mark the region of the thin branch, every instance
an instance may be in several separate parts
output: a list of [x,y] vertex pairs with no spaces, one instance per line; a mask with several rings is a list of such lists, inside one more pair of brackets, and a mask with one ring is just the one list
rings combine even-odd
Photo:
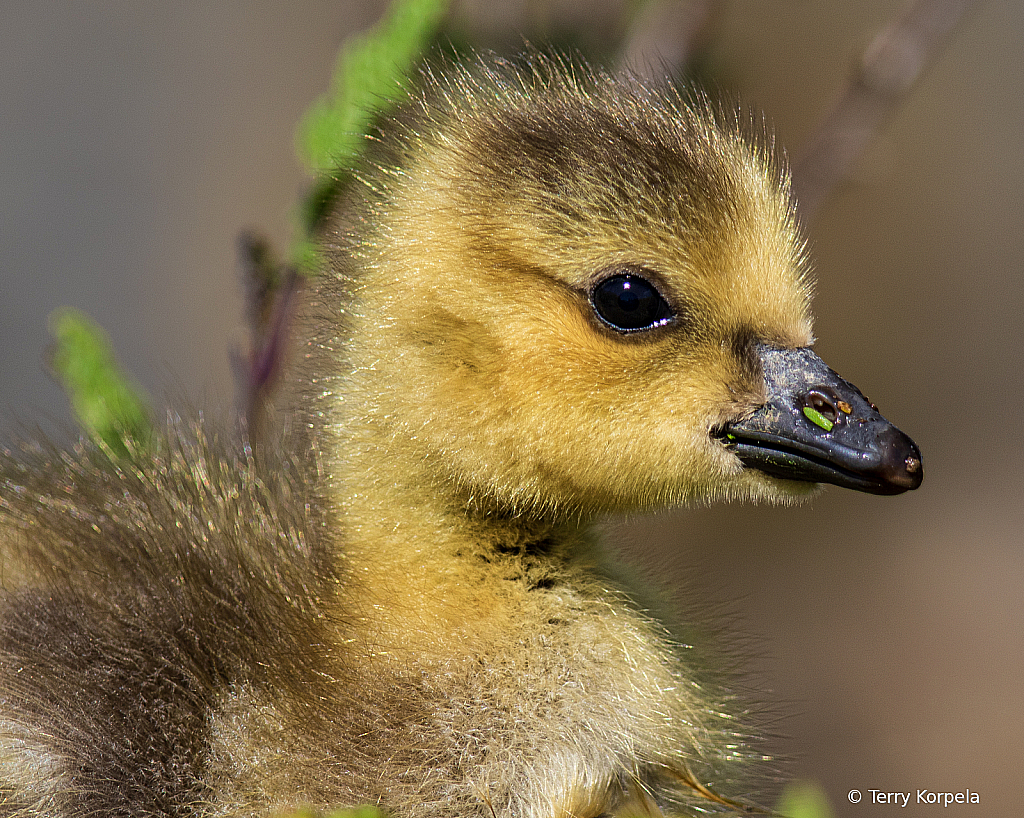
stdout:
[[917,0],[904,16],[878,35],[861,58],[848,86],[809,142],[801,159],[793,167],[794,192],[803,220],[811,220],[840,181],[844,179],[883,123],[904,98],[917,79],[934,60],[966,12],[981,0]]
[[288,335],[298,294],[302,284],[301,277],[293,266],[280,264],[273,256],[269,243],[262,235],[246,231],[240,238],[239,244],[248,304],[247,317],[252,343],[248,355],[233,352],[232,357],[240,398],[242,416],[246,421],[250,437],[257,440],[263,431],[266,410],[282,367]]
[[648,0],[638,11],[631,25],[620,53],[620,66],[641,74],[677,74],[687,67],[706,40],[713,15],[722,4],[716,0]]

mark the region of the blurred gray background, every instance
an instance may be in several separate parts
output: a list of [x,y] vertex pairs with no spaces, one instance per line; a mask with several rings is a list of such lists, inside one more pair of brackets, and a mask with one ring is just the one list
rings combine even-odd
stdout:
[[[743,663],[775,715],[773,750],[793,758],[789,773],[822,782],[838,816],[938,815],[943,807],[885,807],[870,804],[868,789],[978,791],[982,805],[948,808],[964,815],[1017,816],[1024,801],[1024,521],[1023,434],[1016,428],[1024,385],[1024,278],[1024,3],[992,0],[969,18],[807,231],[817,277],[817,351],[922,445],[926,482],[914,495],[882,499],[832,489],[801,509],[722,507],[676,512],[613,529],[663,581],[679,588],[683,607],[722,610],[750,657]],[[47,313],[65,303],[84,309],[110,332],[121,359],[161,405],[167,395],[225,415],[235,400],[226,351],[245,342],[235,240],[243,227],[261,227],[283,248],[290,233],[292,209],[306,182],[291,145],[294,125],[307,105],[326,88],[339,42],[378,18],[378,4],[350,2],[139,3],[128,0],[50,3],[2,0],[0,14],[0,429],[39,424],[60,436],[73,426],[61,392],[43,371]],[[855,59],[905,4],[893,0],[725,2],[707,30],[706,68],[718,85],[764,113],[795,157],[848,78]],[[454,13],[455,26],[480,42],[509,43],[581,31],[583,48],[598,49],[622,36],[626,3],[506,2],[497,13],[483,0],[466,0]],[[845,794],[862,789],[866,800],[853,806]]]

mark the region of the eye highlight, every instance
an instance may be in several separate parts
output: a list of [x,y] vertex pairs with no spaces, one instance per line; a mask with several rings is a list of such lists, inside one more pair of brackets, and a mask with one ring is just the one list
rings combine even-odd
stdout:
[[668,322],[674,315],[667,302],[650,282],[636,274],[617,274],[605,279],[597,284],[591,292],[590,300],[596,314],[604,323],[621,332],[634,332],[652,329]]

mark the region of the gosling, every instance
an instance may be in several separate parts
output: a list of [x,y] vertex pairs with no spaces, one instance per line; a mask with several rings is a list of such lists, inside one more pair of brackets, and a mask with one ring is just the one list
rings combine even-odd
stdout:
[[15,446],[0,465],[0,541],[4,552],[0,637],[0,814],[7,816],[264,816],[306,806],[323,809],[371,803],[397,817],[577,818],[743,811],[753,754],[725,704],[712,698],[663,629],[640,610],[592,541],[595,516],[717,499],[792,502],[824,482],[884,495],[917,488],[923,476],[919,449],[812,352],[809,288],[784,172],[705,103],[672,90],[531,53],[517,61],[488,60],[424,76],[408,103],[385,117],[325,236],[325,267],[304,309],[282,446],[232,445],[199,422],[172,422],[159,440],[119,457],[87,441],[66,453],[40,442]]

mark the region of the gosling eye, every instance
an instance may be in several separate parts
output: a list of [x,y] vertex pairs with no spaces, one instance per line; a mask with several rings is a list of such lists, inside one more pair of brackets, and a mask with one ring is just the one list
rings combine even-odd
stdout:
[[594,311],[601,320],[614,329],[623,332],[634,332],[652,329],[665,324],[673,317],[673,312],[665,300],[651,283],[637,274],[617,274],[600,281],[592,290],[590,298]]

